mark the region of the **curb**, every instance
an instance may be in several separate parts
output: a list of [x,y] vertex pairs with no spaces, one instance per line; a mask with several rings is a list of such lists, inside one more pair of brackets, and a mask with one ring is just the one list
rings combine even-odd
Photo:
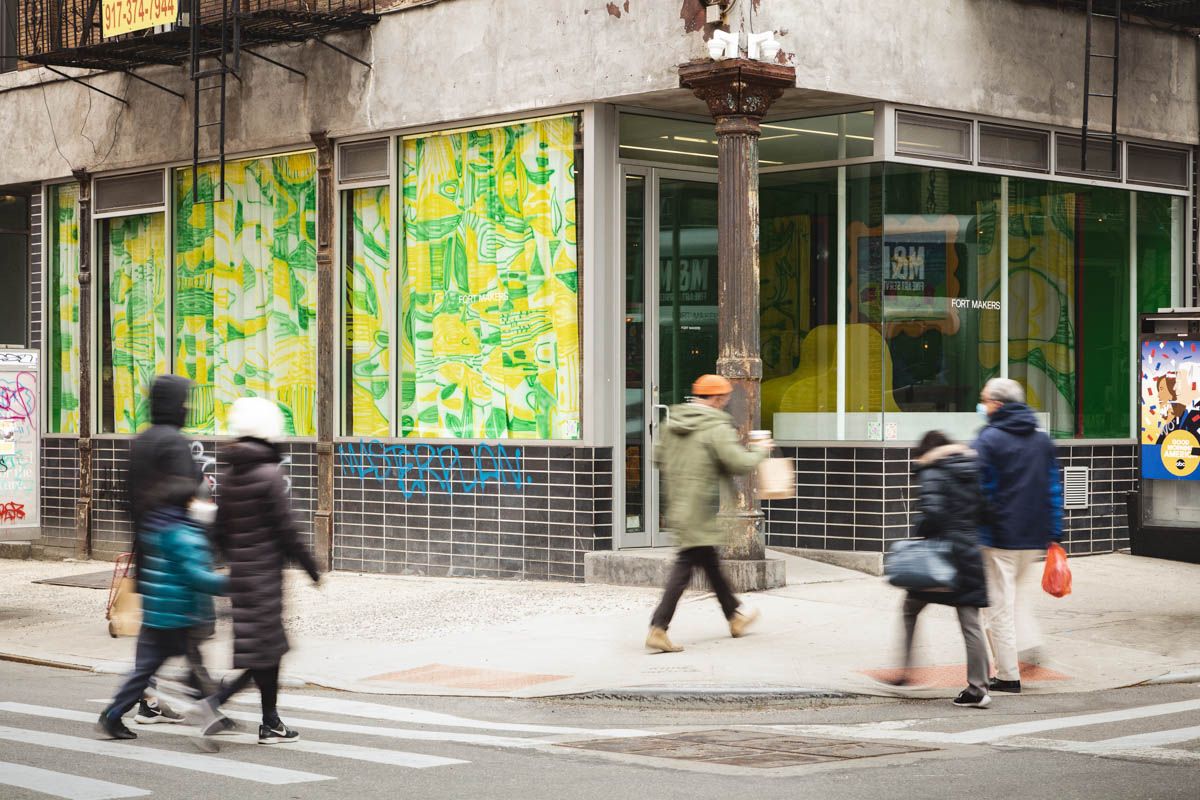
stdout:
[[1200,683],[1200,669],[1194,669],[1167,673],[1163,675],[1143,681],[1134,685],[1158,685],[1181,684]]
[[643,687],[603,689],[545,697],[541,700],[595,702],[686,703],[711,704],[739,704],[773,702],[805,702],[813,704],[842,701],[863,701],[874,699],[867,695],[835,690],[779,687],[741,687],[737,686],[683,687],[651,686]]
[[[124,675],[129,669],[131,664],[122,662],[101,661],[90,663],[73,662],[41,657],[16,654],[0,653],[0,661],[30,665],[87,672],[105,675]],[[293,689],[310,687],[325,688],[282,672],[279,681],[280,686]],[[187,677],[187,668],[172,665],[161,668],[158,674],[173,680],[181,680]],[[238,670],[224,671],[231,675]]]

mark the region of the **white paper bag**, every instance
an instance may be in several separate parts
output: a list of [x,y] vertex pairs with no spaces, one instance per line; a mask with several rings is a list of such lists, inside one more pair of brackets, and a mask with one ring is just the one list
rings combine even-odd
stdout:
[[778,458],[768,458],[759,464],[756,472],[758,491],[758,497],[765,500],[784,499],[795,497],[795,477],[792,459],[780,457]]

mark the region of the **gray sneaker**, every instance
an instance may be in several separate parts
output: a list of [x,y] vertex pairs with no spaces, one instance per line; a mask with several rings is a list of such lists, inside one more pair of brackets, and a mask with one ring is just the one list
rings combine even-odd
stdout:
[[184,717],[159,698],[145,698],[140,701],[134,721],[139,724],[174,723],[184,723]]

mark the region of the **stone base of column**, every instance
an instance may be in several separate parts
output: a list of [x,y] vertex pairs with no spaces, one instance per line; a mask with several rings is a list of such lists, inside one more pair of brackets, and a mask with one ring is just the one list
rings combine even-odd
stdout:
[[[585,554],[585,583],[662,588],[664,586],[675,557],[673,548],[656,548],[619,551],[594,552]],[[723,560],[722,567],[727,580],[735,594],[779,588],[786,584],[786,561],[777,557],[749,560]],[[712,591],[701,572],[693,572],[690,589],[697,591]]]

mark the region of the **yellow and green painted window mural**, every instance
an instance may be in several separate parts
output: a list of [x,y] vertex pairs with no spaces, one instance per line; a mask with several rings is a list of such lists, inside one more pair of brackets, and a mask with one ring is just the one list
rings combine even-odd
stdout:
[[396,312],[394,271],[391,258],[390,187],[380,186],[351,190],[344,194],[346,228],[343,246],[344,265],[345,385],[345,432],[350,435],[379,437],[390,435],[395,399],[392,377],[392,358]]
[[48,430],[53,433],[78,433],[80,402],[79,310],[80,300],[79,273],[80,269],[78,184],[71,183],[54,186],[49,189],[48,234],[49,238],[48,303],[48,357],[49,409]]
[[574,439],[580,434],[578,294],[574,165],[576,118],[569,116],[411,139],[403,143],[404,256],[401,269],[399,351],[400,435],[432,437]]
[[195,381],[188,429],[195,433],[223,433],[228,406],[240,396],[261,396],[277,402],[284,414],[289,435],[315,435],[316,342],[316,158],[313,152],[232,162],[226,164],[225,199],[215,203],[216,166],[203,167],[199,174],[199,202],[194,202],[191,170],[175,172],[175,282],[174,293],[175,373]]
[[152,213],[104,220],[101,224],[102,279],[108,301],[102,309],[101,327],[105,374],[101,389],[102,431],[118,433],[134,433],[151,423],[148,390],[154,377],[169,371],[167,312],[168,274],[165,222],[163,213]]

